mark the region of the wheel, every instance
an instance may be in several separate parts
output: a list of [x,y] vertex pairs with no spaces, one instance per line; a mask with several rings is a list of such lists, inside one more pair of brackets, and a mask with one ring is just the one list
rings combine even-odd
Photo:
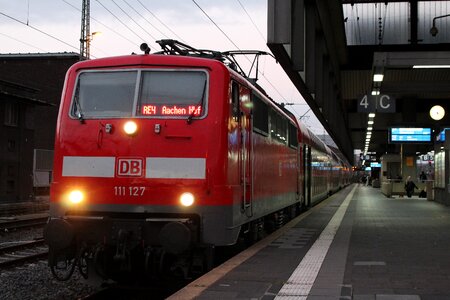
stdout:
[[54,255],[53,262],[50,267],[53,275],[57,280],[62,281],[67,281],[72,275],[74,271],[77,264],[77,258],[68,251],[66,250],[60,250],[53,254]]

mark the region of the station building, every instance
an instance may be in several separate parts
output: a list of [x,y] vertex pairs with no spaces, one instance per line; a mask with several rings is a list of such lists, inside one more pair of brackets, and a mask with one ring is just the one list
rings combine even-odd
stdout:
[[33,200],[35,196],[48,193],[51,176],[55,129],[60,100],[65,74],[69,67],[80,59],[78,53],[40,53],[38,54],[0,54],[0,194],[0,203],[16,202]]

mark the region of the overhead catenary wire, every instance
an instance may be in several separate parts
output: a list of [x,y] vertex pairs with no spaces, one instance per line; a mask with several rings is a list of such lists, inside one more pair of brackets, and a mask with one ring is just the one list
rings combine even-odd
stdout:
[[[125,36],[118,32],[114,29],[100,21],[91,16],[91,20],[93,20],[116,34],[129,42],[133,45],[136,45],[139,44],[131,40]],[[78,8],[72,4],[65,0],[61,0],[73,8],[81,12],[81,9]]]
[[[266,38],[259,29],[257,25],[256,24],[253,19],[245,8],[243,4],[242,4],[240,0],[237,0],[237,1],[246,14],[257,31],[264,42],[265,44],[266,42]],[[267,48],[267,45],[266,46]]]
[[154,13],[149,9],[139,0],[136,1],[148,12],[160,23],[176,37],[181,41],[184,43],[185,43],[185,41],[167,25]]
[[[154,40],[156,40],[156,38],[148,31],[143,27],[132,17],[120,6],[113,0],[111,0],[125,15],[129,17],[131,21],[132,21],[140,28],[145,32]],[[144,42],[145,40],[146,39],[142,40]]]
[[0,14],[8,18],[17,22],[43,34],[57,41],[78,51],[79,49],[76,47],[64,41],[59,38],[52,35],[38,28],[28,24],[13,17],[9,15],[2,12],[0,12]]
[[127,0],[123,0],[125,4],[126,4],[137,14],[151,26],[157,31],[164,36],[164,37],[169,38],[165,33],[160,30],[152,23],[143,15],[135,8],[130,4],[129,4]]
[[[192,0],[193,2],[203,13],[215,26],[228,40],[234,47],[240,51],[242,51],[236,44],[222,29],[208,14],[195,0]],[[284,102],[288,102],[286,100],[279,90],[270,82],[265,75],[260,72],[259,72],[270,86],[276,91],[283,100]],[[252,63],[249,58],[245,56],[246,60],[250,63]]]
[[36,46],[23,41],[16,38],[3,33],[0,33],[0,35],[2,35],[8,38],[23,44],[28,46],[39,50],[43,52],[48,52],[48,51]]
[[241,50],[234,42],[218,25],[202,8],[195,0],[192,0],[192,1],[203,13],[216,27],[228,40],[236,49]]
[[107,11],[116,19],[124,26],[136,36],[142,41],[145,41],[145,39],[140,36],[131,28],[125,23],[117,16],[103,4],[99,1],[101,0],[95,0]]

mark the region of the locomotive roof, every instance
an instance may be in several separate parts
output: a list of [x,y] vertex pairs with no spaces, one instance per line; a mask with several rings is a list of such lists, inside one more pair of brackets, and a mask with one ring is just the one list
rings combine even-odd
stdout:
[[204,58],[180,56],[170,56],[159,54],[133,54],[129,55],[109,57],[83,61],[79,62],[74,65],[75,69],[90,68],[98,68],[111,66],[112,67],[119,67],[147,65],[174,66],[179,65],[203,67],[210,67],[222,65],[224,67],[223,63],[218,61]]

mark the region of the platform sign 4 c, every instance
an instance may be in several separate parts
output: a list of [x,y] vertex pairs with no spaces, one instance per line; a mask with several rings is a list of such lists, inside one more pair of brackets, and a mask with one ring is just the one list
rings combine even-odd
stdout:
[[359,100],[358,107],[358,112],[369,113],[376,113],[374,112],[383,113],[395,113],[396,105],[395,98],[389,95],[383,94],[378,95],[365,95]]

